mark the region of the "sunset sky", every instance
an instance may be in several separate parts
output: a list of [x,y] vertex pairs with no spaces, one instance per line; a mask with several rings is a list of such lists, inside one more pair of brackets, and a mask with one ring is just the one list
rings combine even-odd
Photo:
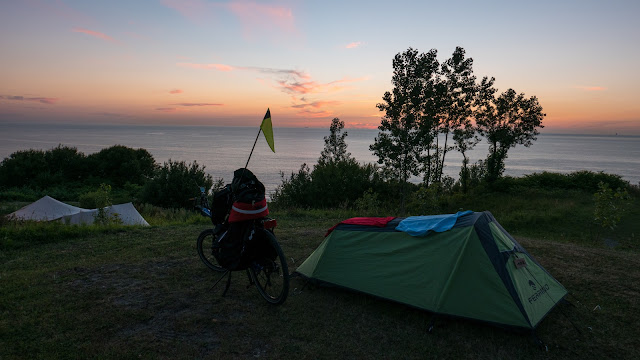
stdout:
[[442,62],[460,45],[473,60],[476,77],[494,76],[499,93],[509,88],[538,98],[546,114],[544,132],[621,134],[640,135],[640,0],[439,1],[284,1],[132,0],[127,1],[3,0],[0,4],[0,122],[257,126],[269,106],[275,127],[328,127],[332,118],[338,117],[350,127],[377,127],[381,114],[376,107],[385,91],[391,91],[392,57],[410,47],[423,52],[436,48]]

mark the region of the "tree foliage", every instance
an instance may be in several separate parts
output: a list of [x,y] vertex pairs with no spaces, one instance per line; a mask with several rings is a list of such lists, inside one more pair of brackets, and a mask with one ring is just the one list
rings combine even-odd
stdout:
[[102,183],[108,184],[120,188],[124,188],[129,184],[141,186],[152,177],[157,166],[151,154],[146,149],[134,149],[119,145],[103,149],[97,153],[86,156],[74,147],[60,145],[46,151],[32,149],[14,152],[0,163],[0,188],[7,188],[24,187],[40,191],[51,190],[55,188],[69,189],[69,195],[77,193],[81,188],[93,188]]
[[[449,151],[456,149],[461,152],[466,160],[466,152],[475,146],[474,137],[475,129],[472,124],[473,111],[472,107],[477,89],[475,76],[473,72],[473,58],[465,58],[465,50],[457,46],[452,56],[443,63],[440,68],[438,83],[437,104],[438,133],[443,134],[444,142],[443,146],[436,145],[437,152],[440,156],[436,164],[436,172],[433,178],[434,182],[441,183],[446,156]],[[450,134],[454,142],[453,146],[449,144]],[[439,137],[435,137],[436,143],[440,142]]]
[[89,168],[84,154],[78,152],[76,148],[59,145],[59,146],[46,151],[32,149],[14,152],[0,163],[0,187],[21,187],[27,185],[32,188],[37,189],[44,189],[54,186],[67,183],[72,183],[76,185],[84,180]]
[[435,97],[435,82],[434,77],[439,65],[436,59],[437,52],[433,50],[425,54],[420,54],[417,50],[411,48],[395,56],[392,63],[394,69],[392,79],[393,90],[383,94],[383,102],[377,104],[378,109],[384,113],[379,128],[379,132],[370,148],[378,158],[378,163],[382,165],[383,174],[389,179],[397,179],[401,184],[401,207],[404,207],[405,185],[411,176],[419,176],[423,157],[423,151],[427,148],[428,139],[433,135],[434,113],[437,109],[427,99]]
[[282,182],[276,189],[271,199],[281,206],[296,206],[326,208],[342,206],[353,206],[358,199],[369,189],[375,187],[381,181],[376,166],[372,164],[360,165],[347,151],[347,145],[345,141],[347,133],[343,131],[345,123],[334,117],[330,126],[330,135],[324,138],[325,146],[316,165],[311,170],[307,164],[303,164],[297,172],[292,172],[288,178],[281,172]]
[[120,187],[127,183],[142,185],[154,175],[157,165],[152,155],[145,149],[134,149],[119,145],[115,145],[88,156],[88,160],[93,168],[93,176],[97,176],[101,179],[107,179],[115,186]]
[[213,185],[213,178],[204,171],[205,166],[201,166],[195,161],[192,163],[187,163],[183,161],[173,161],[170,159],[157,170],[152,179],[146,182],[142,192],[141,201],[154,205],[166,208],[180,208],[192,205],[189,200],[197,191],[197,186],[202,186],[209,190]]
[[40,187],[43,182],[43,174],[47,169],[47,164],[45,158],[45,154],[43,151],[30,149],[31,150],[18,151],[13,153],[8,157],[4,159],[0,165],[0,183],[5,187],[17,187],[26,183],[33,184],[34,188]]
[[345,132],[342,132],[344,128],[344,122],[338,118],[334,118],[330,126],[330,135],[325,137],[324,138],[325,146],[318,161],[318,164],[336,163],[338,162],[345,161],[350,158],[351,154],[347,152],[347,146],[345,139],[349,133]]
[[[377,105],[379,110],[384,112],[379,129],[379,133],[370,149],[377,157],[387,178],[406,184],[410,177],[422,175],[426,186],[443,181],[444,164],[448,153],[454,150],[460,152],[463,158],[460,174],[460,185],[464,191],[481,176],[492,182],[503,174],[505,161],[509,149],[518,145],[530,146],[535,140],[545,115],[536,97],[527,97],[510,89],[496,97],[495,78],[484,77],[479,83],[473,71],[473,59],[467,57],[463,48],[457,46],[451,57],[440,64],[436,58],[437,52],[434,48],[425,54],[411,48],[395,56],[393,62],[392,91],[385,92],[382,103]],[[467,153],[475,147],[482,136],[490,143],[490,151],[486,159],[470,167]]]
[[618,188],[614,191],[607,183],[600,182],[598,191],[594,195],[595,208],[594,211],[594,218],[595,222],[604,228],[615,229],[622,218],[628,207],[631,197],[625,188]]
[[495,98],[496,89],[492,87],[495,80],[484,77],[479,87],[479,95],[476,101],[476,122],[479,133],[486,138],[489,144],[489,152],[486,161],[488,181],[493,181],[502,175],[509,149],[518,145],[531,146],[539,133],[538,128],[543,128],[542,121],[545,116],[536,96],[527,98],[523,93],[517,94],[514,89],[509,89]]

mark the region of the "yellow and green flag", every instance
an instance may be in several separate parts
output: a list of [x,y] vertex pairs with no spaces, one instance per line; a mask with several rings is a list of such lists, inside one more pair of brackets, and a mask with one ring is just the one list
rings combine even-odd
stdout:
[[275,153],[274,141],[273,134],[272,124],[271,119],[270,110],[268,109],[265,115],[261,125],[260,127],[271,150]]

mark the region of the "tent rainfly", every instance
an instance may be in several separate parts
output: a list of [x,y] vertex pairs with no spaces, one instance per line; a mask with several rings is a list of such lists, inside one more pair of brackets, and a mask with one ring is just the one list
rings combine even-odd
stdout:
[[346,220],[332,228],[318,248],[295,271],[305,277],[402,303],[438,314],[473,319],[510,327],[534,329],[540,322],[567,293],[566,289],[543,268],[496,220],[490,212],[467,212],[457,214],[401,218],[355,218]]
[[[39,221],[52,221],[56,220],[71,224],[92,224],[99,209],[85,209],[66,204],[48,196],[44,197],[8,215],[9,219]],[[105,208],[106,214],[109,216],[117,215],[124,225],[137,225],[150,226],[135,208],[132,203],[124,203],[126,204],[113,205]]]

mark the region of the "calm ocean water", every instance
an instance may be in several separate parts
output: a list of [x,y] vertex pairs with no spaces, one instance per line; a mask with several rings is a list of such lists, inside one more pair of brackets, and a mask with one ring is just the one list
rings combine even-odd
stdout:
[[[60,144],[74,147],[87,155],[116,144],[147,149],[160,164],[169,159],[188,162],[197,161],[215,178],[230,180],[235,169],[244,167],[259,128],[163,126],[75,125],[0,124],[0,158],[4,159],[15,151],[30,149],[50,149]],[[640,137],[542,134],[530,148],[519,146],[510,150],[506,165],[506,175],[518,176],[537,172],[548,171],[565,173],[580,170],[601,171],[620,175],[633,184],[640,184]],[[280,171],[286,174],[299,170],[301,164],[306,163],[311,167],[315,164],[324,146],[323,138],[329,134],[329,129],[297,128],[274,128],[276,154],[272,153],[261,134],[248,167],[263,181],[269,192],[281,183]],[[347,129],[348,150],[359,162],[374,162],[378,159],[368,150],[378,130]],[[457,178],[462,159],[459,153],[449,152],[446,159],[445,174]],[[472,162],[486,157],[488,144],[481,143],[469,154]]]

